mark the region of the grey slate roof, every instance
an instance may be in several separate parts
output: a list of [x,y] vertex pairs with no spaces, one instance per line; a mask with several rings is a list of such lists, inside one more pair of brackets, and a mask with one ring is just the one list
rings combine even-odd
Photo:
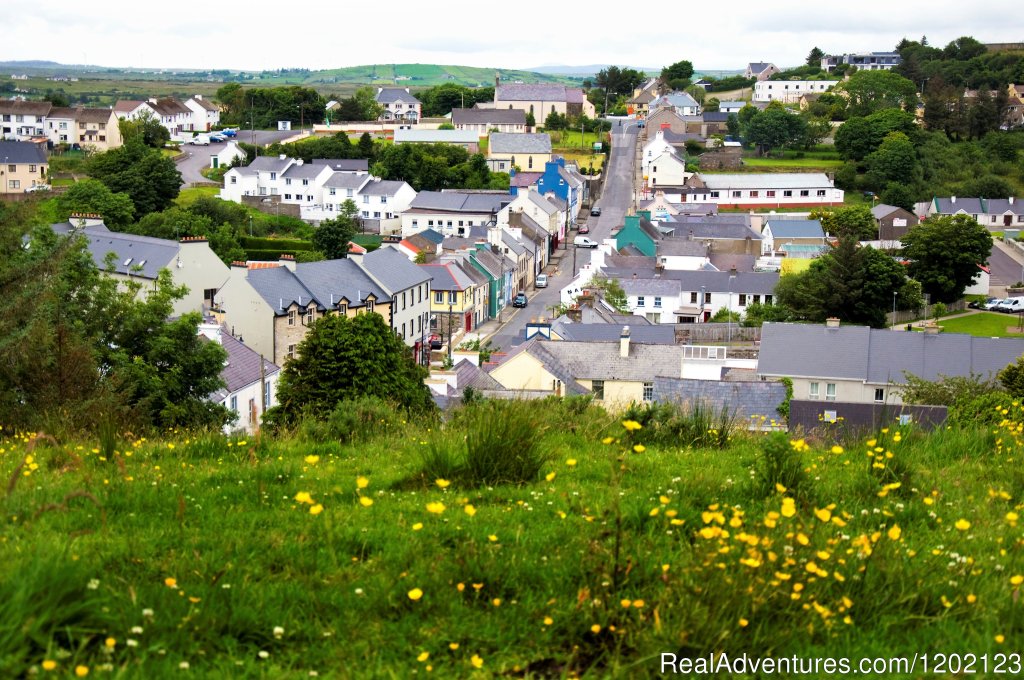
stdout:
[[986,199],[987,209],[986,213],[999,215],[1008,212],[1016,215],[1020,215],[1024,214],[1024,201],[1020,198],[1014,198],[1011,203],[1011,199]]
[[770,228],[774,238],[824,238],[825,236],[820,220],[788,219],[779,219],[771,218],[766,223],[765,228]]
[[201,107],[207,111],[216,112],[220,110],[218,107],[209,100],[204,98],[198,98],[194,96],[190,98],[190,99]]
[[302,163],[303,164],[296,163],[287,169],[282,175],[283,178],[290,179],[315,179],[320,173],[325,171],[325,166]]
[[[154,280],[161,269],[170,266],[180,251],[180,244],[176,241],[111,231],[104,226],[93,226],[76,231],[88,240],[88,249],[96,266],[102,270],[106,270],[105,261],[108,253],[115,253],[115,273]],[[66,222],[50,225],[57,234],[70,234],[74,232],[71,224]],[[137,266],[142,268],[136,271]]]
[[650,106],[651,110],[660,107],[689,108],[695,108],[699,106],[698,102],[690,95],[685,92],[672,92],[658,98],[651,102]]
[[771,63],[763,62],[753,62],[749,63],[748,67],[751,72],[755,74],[759,74],[768,68],[773,65]]
[[[731,282],[729,280],[731,275],[729,271],[709,271],[667,270],[661,272],[660,278],[678,281],[683,292],[698,292],[703,285],[707,292],[722,293],[727,292],[753,294],[773,294],[780,277],[779,272],[750,272],[738,271]],[[618,278],[623,285],[636,273],[639,278],[654,279],[653,258],[635,258],[644,260],[646,264],[639,263],[631,268],[620,258],[613,267],[606,267],[601,273],[611,278]]]
[[543,153],[550,154],[552,149],[550,136],[546,133],[507,133],[495,132],[490,135],[489,149],[490,153]]
[[353,260],[346,258],[319,262],[297,264],[294,273],[286,267],[250,270],[247,275],[250,284],[278,314],[283,314],[293,301],[305,308],[312,300],[320,310],[333,309],[343,297],[351,307],[362,306],[369,295],[373,294],[377,303],[390,302],[391,296],[373,281]]
[[456,375],[456,385],[459,390],[463,390],[467,387],[472,387],[478,390],[499,390],[504,388],[495,379],[482,369],[467,359],[462,359],[454,368]]
[[[225,381],[227,393],[234,392],[257,382],[261,379],[260,364],[260,355],[255,351],[228,333],[226,329],[222,329],[221,344],[228,354],[227,363],[221,373],[221,377]],[[265,358],[263,362],[264,375],[269,376],[280,371],[280,367]]]
[[965,376],[976,373],[986,377],[1000,370],[1024,353],[1024,338],[987,338],[956,334],[935,334],[896,332],[859,326],[844,326],[829,328],[819,325],[778,323],[767,323],[763,326],[758,371],[762,375],[859,380],[874,383],[902,383],[904,370],[929,381],[941,376]]
[[9,164],[46,164],[47,160],[46,155],[39,146],[30,142],[12,141],[0,141],[0,161]]
[[396,194],[402,187],[408,184],[404,181],[392,180],[383,180],[373,179],[363,188],[360,193],[370,195],[377,195],[392,196]]
[[657,242],[657,255],[662,256],[672,256],[681,257],[685,256],[696,257],[705,257],[708,253],[708,248],[699,240],[691,240],[684,238],[663,238]]
[[399,101],[407,103],[421,103],[415,96],[408,92],[403,88],[382,88],[375,96],[375,101],[382,104],[387,104]]
[[722,220],[710,219],[711,217],[740,218],[745,218],[747,215],[738,215],[724,214],[722,215],[685,218],[679,221],[667,221],[660,224],[661,229],[671,228],[674,236],[681,238],[690,238],[691,233],[693,239],[721,239],[744,240],[748,238],[760,241],[763,236],[746,224],[743,219],[726,219]]
[[544,101],[549,102],[570,101],[569,89],[563,85],[553,84],[532,84],[513,83],[509,84],[501,84],[496,88],[495,101]]
[[620,357],[620,343],[617,337],[613,342],[542,341],[538,341],[526,350],[548,367],[555,366],[560,368],[574,380],[607,380],[652,381],[657,376],[680,377],[682,368],[683,348],[677,345],[670,346],[635,343],[631,341],[627,357]]
[[371,181],[371,177],[366,174],[358,174],[347,172],[335,172],[325,181],[323,186],[327,188],[337,188],[358,190]]
[[431,280],[431,275],[420,268],[399,251],[393,247],[386,245],[363,256],[362,263],[363,267],[393,295],[396,292],[408,289]]
[[985,212],[984,207],[980,198],[975,198],[955,197],[955,203],[953,197],[936,197],[934,201],[937,212],[944,214],[955,214],[960,211],[970,214],[981,214]]
[[258,156],[246,167],[252,170],[263,172],[283,172],[294,160],[286,157],[282,159],[278,156]]
[[764,416],[768,421],[780,418],[777,407],[786,400],[786,386],[779,381],[741,381],[731,382],[662,377],[654,377],[653,401],[681,404],[691,404],[702,402],[719,412],[725,409],[737,420],[737,425],[741,427],[757,426],[761,425],[760,416]]
[[882,219],[900,209],[899,207],[885,204],[879,204],[872,207],[870,211],[875,219],[878,220]]
[[478,193],[451,191],[420,191],[410,205],[410,210],[433,210],[453,212],[486,213],[496,213],[500,211],[503,203],[511,202],[512,198],[508,193]]
[[473,286],[473,281],[457,262],[446,262],[438,264],[423,264],[417,265],[432,277],[431,291],[462,291]]
[[312,159],[310,163],[316,165],[328,165],[336,171],[343,172],[368,172],[368,159]]
[[525,126],[526,116],[525,111],[518,109],[495,108],[495,109],[457,108],[452,110],[452,123],[456,125],[518,125]]
[[[623,325],[610,323],[573,323],[564,316],[552,322],[552,332],[567,341],[593,342],[598,341],[612,342],[620,339]],[[675,345],[675,333],[672,325],[640,325],[630,324],[631,343],[669,345]]]
[[725,112],[705,112],[702,114],[703,122],[708,123],[726,123],[730,114]]
[[33,101],[9,99],[0,99],[0,114],[11,114],[24,115],[45,116],[52,110],[52,103],[48,101]]
[[626,295],[638,295],[649,296],[653,295],[665,297],[678,297],[682,289],[680,282],[676,280],[656,278],[640,278],[634,279],[630,278],[619,281]]

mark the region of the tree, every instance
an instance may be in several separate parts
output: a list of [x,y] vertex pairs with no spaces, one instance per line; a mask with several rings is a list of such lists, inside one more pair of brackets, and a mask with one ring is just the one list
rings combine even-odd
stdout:
[[978,274],[978,266],[987,263],[992,247],[992,237],[988,230],[969,215],[932,217],[911,228],[903,238],[903,256],[910,261],[909,274],[921,284],[924,292],[930,294],[933,302],[955,302]]
[[358,104],[361,117],[359,120],[363,120],[370,121],[377,120],[383,111],[383,107],[376,101],[376,93],[373,87],[364,86],[357,89],[353,96],[354,101]]
[[534,115],[532,111],[528,111],[526,114],[526,118],[525,123],[527,128],[531,129],[536,126],[536,121]]
[[821,49],[815,46],[810,51],[805,61],[806,65],[810,67],[820,67],[821,61],[826,55]]
[[593,280],[591,284],[594,288],[598,290],[606,303],[610,305],[616,312],[623,313],[628,313],[628,298],[618,279],[610,279],[602,277],[598,277]]
[[802,138],[807,124],[800,116],[790,113],[784,109],[770,107],[764,111],[758,113],[751,118],[746,129],[746,137],[747,141],[758,146],[763,154],[769,153],[772,149],[779,148],[794,144]]
[[660,80],[668,87],[673,90],[680,89],[684,89],[690,84],[694,71],[691,61],[682,60],[663,68],[660,75]]
[[831,210],[815,210],[809,214],[810,219],[819,219],[824,230],[829,234],[840,237],[852,237],[858,240],[874,240],[878,235],[877,225],[872,214],[866,206],[847,206]]
[[373,140],[369,133],[370,132],[364,132],[360,137],[357,146],[359,154],[359,157],[371,160],[374,158],[375,152]]
[[894,206],[903,208],[911,212],[913,212],[916,199],[914,191],[906,185],[899,182],[890,182],[880,194],[880,198],[883,203]]
[[727,118],[727,128],[729,135],[735,140],[739,140],[741,133],[741,128],[739,118],[736,113],[730,113]]
[[1024,357],[1019,357],[1017,361],[1008,365],[998,373],[998,378],[1003,387],[1010,395],[1016,399],[1024,397]]
[[865,160],[868,169],[867,178],[870,185],[876,189],[881,190],[891,182],[914,184],[921,179],[921,170],[915,147],[908,137],[901,132],[891,132],[885,138],[877,150],[867,156]]
[[134,121],[126,118],[119,121],[119,129],[124,145],[139,140],[148,147],[161,148],[170,140],[170,133],[149,110],[145,108]]
[[170,206],[179,193],[182,181],[181,175],[173,161],[158,150],[146,147],[140,139],[135,139],[121,147],[92,157],[86,165],[89,173],[113,191],[125,193],[131,198],[137,217],[162,210]]
[[323,253],[327,259],[337,259],[347,257],[349,246],[358,229],[358,223],[357,219],[358,209],[353,199],[347,199],[340,207],[339,215],[336,219],[322,221],[314,233],[312,240],[314,248]]
[[123,193],[114,193],[103,183],[94,179],[84,179],[74,184],[64,193],[57,196],[56,203],[59,214],[66,219],[73,213],[90,213],[102,215],[105,225],[117,229],[122,228],[132,223],[135,209],[130,197]]
[[720,109],[720,102],[718,98],[714,97],[710,97],[703,102],[703,110],[706,112],[718,112]]
[[295,423],[303,414],[325,419],[340,401],[365,397],[376,397],[413,411],[427,411],[433,407],[428,388],[422,383],[427,371],[414,362],[409,349],[378,313],[363,313],[352,318],[336,315],[323,317],[314,322],[305,338],[297,347],[296,356],[285,365],[278,387],[279,405],[267,413],[267,417],[274,422]]
[[858,70],[846,80],[836,85],[835,91],[845,93],[849,100],[849,108],[851,115],[866,116],[884,108],[908,109],[914,106],[917,100],[917,88],[913,82],[890,70]]
[[71,107],[71,102],[67,95],[62,91],[55,91],[51,89],[48,89],[44,97],[44,101],[48,101],[55,107]]
[[556,111],[552,110],[545,119],[544,128],[543,129],[553,131],[566,129],[567,125],[566,117]]

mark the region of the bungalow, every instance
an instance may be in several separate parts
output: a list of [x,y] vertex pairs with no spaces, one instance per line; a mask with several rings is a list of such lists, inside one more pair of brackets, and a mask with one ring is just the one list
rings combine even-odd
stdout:
[[763,102],[780,101],[784,103],[797,103],[805,94],[814,93],[820,94],[826,92],[839,83],[839,80],[810,80],[792,81],[786,80],[780,81],[764,80],[754,84],[753,102]]
[[724,208],[816,207],[828,205],[842,205],[845,191],[836,188],[832,179],[823,173],[752,173],[730,174],[699,174],[689,179],[687,183],[691,190],[685,194],[685,202],[715,203]]
[[724,101],[719,103],[719,111],[727,114],[732,113],[739,113],[741,109],[749,103],[742,101]]
[[924,219],[933,215],[947,216],[958,215],[967,215],[982,225],[994,230],[1001,230],[1006,227],[1024,228],[1024,199],[1013,197],[1002,199],[969,198],[952,196],[948,198],[935,197],[927,206],[927,212],[919,217]]
[[495,131],[505,133],[526,133],[526,113],[521,109],[457,108],[452,110],[452,123],[456,130],[476,133],[480,137],[484,137]]
[[38,144],[25,141],[0,141],[0,157],[3,161],[0,165],[0,195],[6,196],[10,194],[22,194],[33,187],[48,184],[48,162],[46,154]]
[[521,83],[501,84],[499,81],[496,85],[493,104],[480,103],[479,108],[512,109],[519,109],[532,114],[537,125],[543,125],[547,116],[554,112],[569,117],[584,115],[591,119],[596,117],[594,105],[588,101],[582,89],[568,87],[558,84],[527,84]]
[[757,376],[762,379],[790,378],[793,382],[794,398],[832,402],[902,404],[900,388],[905,382],[905,372],[926,380],[935,380],[941,377],[992,376],[1024,354],[1024,340],[1016,338],[990,338],[948,333],[895,333],[887,329],[873,329],[861,326],[841,326],[838,320],[831,320],[825,325],[765,323],[762,330]]
[[461,147],[467,150],[471,154],[479,153],[479,136],[475,131],[458,129],[452,130],[444,130],[440,129],[434,130],[427,129],[419,130],[400,128],[395,130],[393,140],[395,144],[448,144]]
[[[179,240],[170,240],[110,231],[98,215],[72,214],[67,222],[50,225],[56,234],[64,236],[83,236],[88,240],[87,247],[94,262],[104,273],[121,282],[142,283],[138,293],[142,297],[154,287],[160,270],[168,270],[174,284],[187,287],[186,295],[173,303],[172,314],[177,315],[215,307],[221,290],[230,276],[228,268],[212,250],[204,237],[185,237]],[[107,255],[114,254],[114,270],[106,268]]]
[[507,172],[512,168],[517,168],[528,171],[544,169],[546,163],[552,160],[552,148],[550,136],[546,133],[491,133],[489,139],[488,154],[487,158],[488,164],[492,171]]
[[701,114],[700,104],[689,94],[685,92],[672,92],[654,99],[650,104],[650,110],[655,111],[659,109],[669,109],[681,116],[693,116]]

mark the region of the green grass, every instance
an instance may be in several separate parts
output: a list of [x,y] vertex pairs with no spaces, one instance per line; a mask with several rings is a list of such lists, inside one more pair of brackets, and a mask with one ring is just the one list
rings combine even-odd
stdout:
[[186,207],[192,204],[194,201],[203,196],[214,197],[219,193],[221,187],[209,187],[204,186],[200,187],[194,187],[182,188],[174,203],[180,207]]
[[764,158],[746,157],[742,160],[745,166],[757,168],[759,172],[774,169],[785,171],[795,168],[805,169],[810,168],[830,169],[843,166],[843,161],[836,159],[827,159],[811,157],[801,158]]
[[1017,330],[1019,320],[1017,315],[994,312],[981,312],[979,313],[941,320],[940,325],[945,333],[963,333],[980,337],[1020,337],[1024,332]]
[[198,677],[410,677],[432,670],[435,677],[651,677],[657,673],[659,653],[683,649],[689,655],[907,656],[914,650],[968,651],[979,654],[1019,650],[1024,639],[1024,620],[1011,577],[1024,572],[1018,520],[1024,488],[1016,407],[1003,427],[880,435],[876,443],[842,434],[845,451],[833,452],[831,437],[809,446],[737,435],[725,450],[692,449],[665,442],[634,451],[635,435],[600,410],[547,402],[534,410],[544,421],[538,448],[548,459],[537,481],[520,485],[442,487],[417,475],[432,436],[464,446],[466,418],[410,425],[395,434],[342,446],[338,441],[243,439],[173,433],[152,440],[120,439],[105,456],[98,440],[52,441],[19,436],[0,439],[0,479],[11,480],[0,500],[0,602],[0,676],[27,677],[47,659],[57,661],[64,678],[79,664],[104,677],[157,677],[178,676],[183,663]]

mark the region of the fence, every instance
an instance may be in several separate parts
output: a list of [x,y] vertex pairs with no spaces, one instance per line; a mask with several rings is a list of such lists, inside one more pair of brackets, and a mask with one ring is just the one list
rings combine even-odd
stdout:
[[692,323],[690,324],[673,324],[677,342],[692,344],[701,344],[715,342],[756,342],[761,340],[761,327],[743,327],[738,324],[706,323]]

